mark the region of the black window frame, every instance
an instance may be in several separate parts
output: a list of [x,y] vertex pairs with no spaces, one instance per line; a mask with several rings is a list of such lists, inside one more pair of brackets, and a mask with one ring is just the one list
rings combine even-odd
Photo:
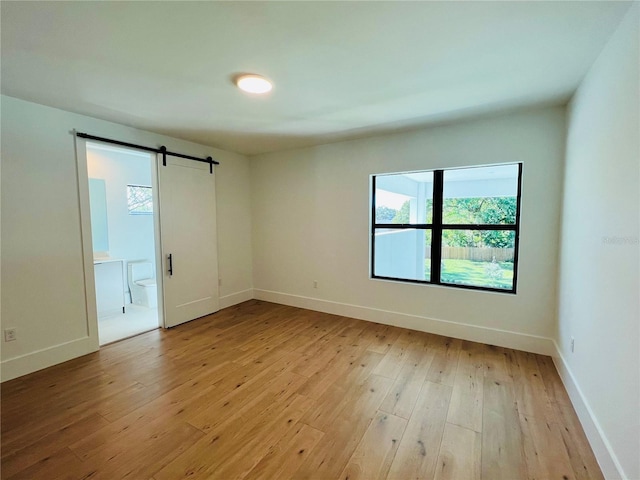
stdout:
[[[376,279],[431,285],[510,294],[517,294],[521,201],[523,162],[514,162],[512,163],[470,166],[411,172],[393,172],[371,175],[371,256],[370,260],[371,278]],[[446,171],[505,165],[518,165],[517,191],[516,202],[516,216],[514,224],[442,224],[443,209],[444,173]],[[440,281],[441,274],[442,236],[443,230],[473,230],[496,231],[515,231],[513,278],[512,288],[508,289],[449,283]],[[376,177],[382,176],[406,173],[429,173],[433,171],[432,224],[407,224],[376,223]],[[400,229],[431,230],[431,266],[430,271],[431,281],[375,275],[375,235],[376,229]]]

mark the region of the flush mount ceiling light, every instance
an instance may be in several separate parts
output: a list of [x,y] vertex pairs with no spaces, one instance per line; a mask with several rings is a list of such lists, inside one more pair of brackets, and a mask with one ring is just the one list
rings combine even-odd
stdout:
[[272,83],[262,76],[254,74],[244,74],[236,77],[235,82],[238,88],[248,93],[257,94],[265,94],[271,91],[273,87]]

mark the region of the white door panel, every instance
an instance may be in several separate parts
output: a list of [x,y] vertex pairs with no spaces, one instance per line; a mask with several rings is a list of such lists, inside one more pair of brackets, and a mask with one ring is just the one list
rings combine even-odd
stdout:
[[162,253],[163,260],[164,316],[165,327],[170,327],[213,313],[219,308],[216,220],[215,187],[215,176],[209,172],[209,164],[167,156],[167,166],[162,166],[161,156],[159,160],[159,195]]

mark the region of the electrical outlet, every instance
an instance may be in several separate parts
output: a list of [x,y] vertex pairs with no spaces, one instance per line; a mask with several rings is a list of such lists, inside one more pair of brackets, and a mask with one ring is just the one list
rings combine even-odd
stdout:
[[571,352],[574,353],[575,345],[575,341],[574,337],[571,337],[570,348],[571,348]]
[[313,283],[313,288],[317,289],[318,287],[318,282],[314,280]]
[[15,341],[17,339],[17,335],[16,330],[15,328],[4,329],[4,338],[5,342]]

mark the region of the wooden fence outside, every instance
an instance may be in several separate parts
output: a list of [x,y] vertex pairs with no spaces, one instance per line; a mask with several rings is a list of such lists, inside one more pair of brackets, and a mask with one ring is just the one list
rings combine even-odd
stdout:
[[[490,248],[468,247],[452,247],[442,246],[442,259],[460,259],[476,261],[491,261],[495,258],[495,262],[503,262],[507,261],[512,262],[514,259],[514,248]],[[427,248],[427,256],[429,253]]]

